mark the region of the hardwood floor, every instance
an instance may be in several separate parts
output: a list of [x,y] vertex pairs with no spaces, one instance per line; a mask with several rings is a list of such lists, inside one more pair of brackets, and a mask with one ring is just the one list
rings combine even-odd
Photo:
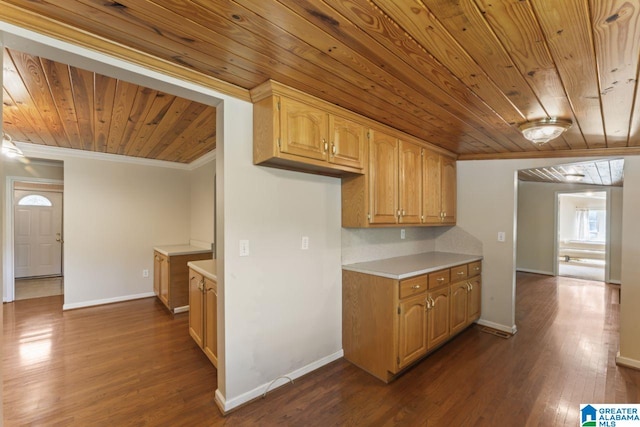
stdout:
[[187,333],[187,315],[181,314],[172,318],[153,298],[62,313],[60,296],[4,304],[4,405],[5,426],[25,425],[122,426],[211,426],[215,425],[364,426],[400,425],[449,426],[546,426],[579,425],[579,403],[619,403],[640,402],[640,372],[615,366],[615,355],[618,349],[618,293],[616,287],[597,282],[517,273],[517,323],[519,332],[509,340],[485,333],[475,325],[387,386],[344,360],[336,361],[243,407],[223,418],[214,405],[215,370]]

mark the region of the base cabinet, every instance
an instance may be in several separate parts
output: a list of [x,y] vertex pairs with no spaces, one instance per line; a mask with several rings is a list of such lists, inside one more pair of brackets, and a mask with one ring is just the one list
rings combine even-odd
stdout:
[[401,280],[397,280],[343,269],[343,348],[346,359],[385,382],[390,382],[402,371],[448,341],[480,317],[481,281],[481,265],[479,261]]
[[192,269],[189,269],[189,331],[190,335],[217,369],[217,283]]
[[180,254],[178,255],[164,254],[158,251],[154,251],[154,291],[159,300],[172,312],[186,310],[189,304],[189,295],[188,270],[187,263],[191,261],[210,259],[212,258],[212,252],[205,252],[189,254]]

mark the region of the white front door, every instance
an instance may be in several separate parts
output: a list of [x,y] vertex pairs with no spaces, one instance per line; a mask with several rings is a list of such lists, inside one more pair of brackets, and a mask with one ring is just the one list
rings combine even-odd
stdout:
[[14,197],[14,244],[15,278],[39,276],[62,275],[62,192],[15,190]]

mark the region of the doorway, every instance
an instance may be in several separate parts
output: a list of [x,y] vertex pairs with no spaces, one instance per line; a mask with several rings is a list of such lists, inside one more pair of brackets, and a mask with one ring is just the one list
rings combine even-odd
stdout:
[[575,192],[557,193],[557,210],[556,267],[557,275],[590,280],[603,281],[607,280],[607,265],[609,246],[609,220],[608,195],[606,191],[581,191]]
[[63,188],[61,184],[21,181],[13,181],[13,219],[14,287],[15,300],[44,297],[63,294],[63,233],[62,226],[63,204]]

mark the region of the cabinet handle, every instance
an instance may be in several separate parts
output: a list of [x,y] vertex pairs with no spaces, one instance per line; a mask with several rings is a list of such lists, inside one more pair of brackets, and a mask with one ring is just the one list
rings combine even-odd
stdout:
[[328,143],[324,138],[322,139],[324,150],[325,154],[326,153],[328,149]]
[[474,269],[475,271],[479,271],[480,269],[480,267],[475,267]]
[[426,298],[425,301],[425,311],[428,311],[431,307],[429,298]]
[[466,274],[462,271],[460,271],[456,273],[458,274],[456,275],[462,275]]
[[434,308],[435,306],[435,302],[431,297],[427,298],[429,299],[431,308]]
[[410,288],[415,289],[416,289],[416,290],[421,288],[421,286],[419,285],[415,285]]
[[472,291],[473,291],[473,285],[470,281],[469,286],[469,290]]
[[337,151],[337,149],[335,143],[332,143],[332,154],[335,155]]
[[402,210],[402,216],[405,216],[405,210]]
[[440,277],[436,279],[438,282],[444,281],[445,279],[444,277]]

